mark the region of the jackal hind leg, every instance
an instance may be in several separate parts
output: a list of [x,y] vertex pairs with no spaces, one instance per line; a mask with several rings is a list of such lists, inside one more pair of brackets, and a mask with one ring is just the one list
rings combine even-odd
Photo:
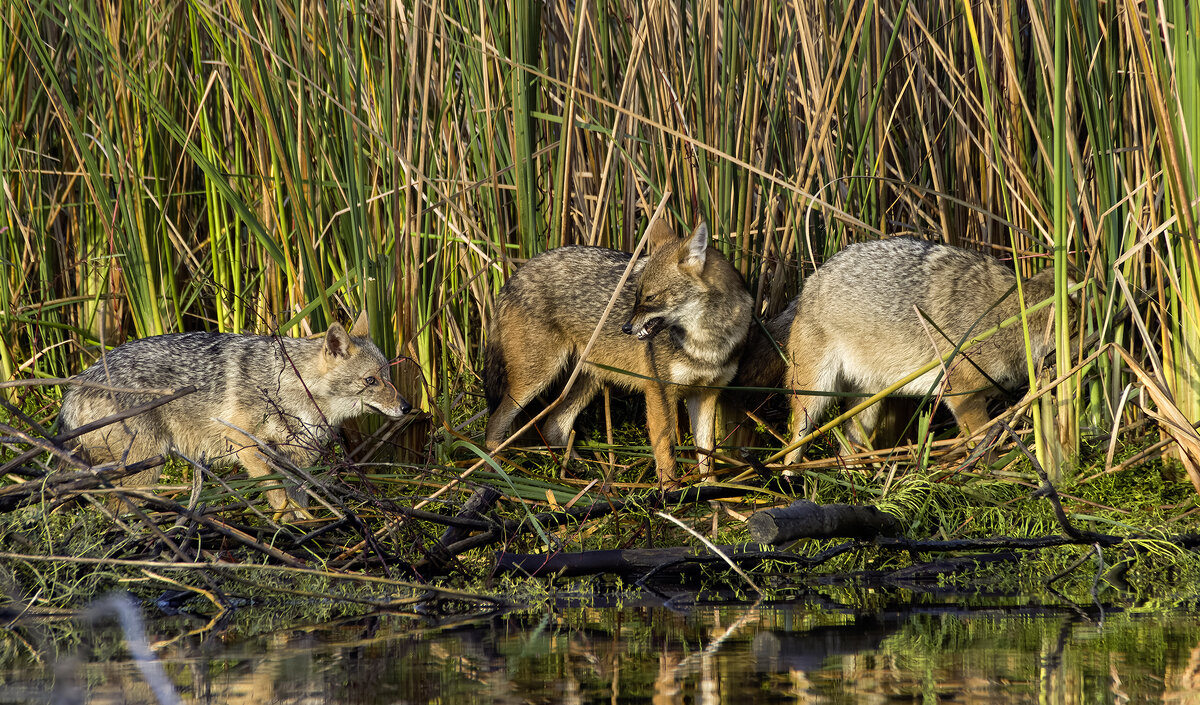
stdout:
[[[108,428],[98,430],[81,437],[77,452],[93,467],[105,465],[126,465],[148,459],[160,454],[166,456],[170,453],[155,444],[144,442],[131,432]],[[150,488],[158,484],[163,471],[163,464],[113,481],[114,487],[141,488]],[[105,501],[106,506],[115,513],[120,513],[128,510],[126,503],[115,495],[109,495]]]
[[[959,427],[961,436],[968,439],[969,455],[976,456],[976,461],[988,466],[996,462],[999,452],[993,443],[991,448],[978,448],[983,438],[972,437],[990,421],[987,405],[989,393],[993,389],[981,374],[958,373],[952,372],[948,379],[951,392],[942,399],[953,414]],[[954,391],[961,392],[954,395]]]
[[[570,438],[570,433],[578,416],[597,394],[601,388],[601,383],[591,375],[581,371],[565,398],[558,405],[541,423],[540,427],[546,444],[553,447],[565,446]],[[578,459],[578,455],[572,449],[572,456]]]
[[[847,420],[843,425],[843,432],[850,444],[864,447],[873,444],[872,436],[877,428],[882,408],[885,401],[880,401],[864,410],[855,416]],[[846,405],[853,405],[861,401],[862,397],[847,397]],[[847,451],[853,451],[853,448],[848,448]]]
[[946,396],[945,401],[953,414],[963,436],[970,437],[978,430],[987,424],[990,419],[987,407],[987,395],[981,392],[956,396]]
[[515,417],[550,384],[557,375],[561,367],[561,362],[547,361],[541,370],[534,370],[531,365],[519,364],[509,364],[507,371],[507,379],[500,402],[489,418],[486,429],[486,448],[492,452],[509,436]]

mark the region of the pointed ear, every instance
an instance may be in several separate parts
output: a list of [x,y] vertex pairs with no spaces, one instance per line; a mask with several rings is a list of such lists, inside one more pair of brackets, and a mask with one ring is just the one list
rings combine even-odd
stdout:
[[329,328],[326,332],[322,351],[325,356],[333,359],[348,357],[350,353],[352,343],[346,330],[339,324],[335,322]]
[[681,267],[698,273],[703,269],[706,259],[706,252],[710,242],[709,231],[706,223],[701,222],[690,237],[685,242],[681,243],[679,254],[679,263]]
[[365,309],[359,315],[350,329],[349,334],[354,337],[369,337],[369,320]]
[[[1068,294],[1068,298],[1074,306],[1079,306],[1082,299],[1084,289],[1081,289],[1072,293]],[[1068,275],[1067,280],[1067,288],[1069,289],[1077,285],[1078,282],[1072,276]]]
[[674,231],[665,218],[661,218],[652,224],[649,231],[649,246],[650,252],[656,252],[669,245],[674,245],[678,239]]

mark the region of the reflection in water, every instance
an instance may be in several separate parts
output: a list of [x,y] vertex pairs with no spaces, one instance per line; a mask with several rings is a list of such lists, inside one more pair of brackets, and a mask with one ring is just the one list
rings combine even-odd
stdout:
[[[185,703],[597,703],[646,702],[661,705],[744,702],[819,703],[949,700],[960,703],[1200,702],[1200,615],[1186,612],[1108,612],[1102,624],[1070,609],[1023,604],[988,606],[909,604],[874,609],[870,613],[809,603],[776,604],[758,607],[695,605],[682,610],[643,604],[609,608],[569,607],[547,614],[511,614],[456,628],[411,630],[411,623],[379,617],[236,640],[226,634],[173,642],[157,654]],[[99,629],[89,650],[61,660],[57,694],[66,702],[155,703],[133,664],[110,647],[116,633]],[[54,687],[54,669],[0,661],[0,702],[47,702]],[[161,624],[158,640],[179,635]]]

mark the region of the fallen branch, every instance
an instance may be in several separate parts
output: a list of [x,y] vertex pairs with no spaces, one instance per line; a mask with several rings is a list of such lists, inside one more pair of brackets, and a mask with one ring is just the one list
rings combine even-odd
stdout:
[[[752,490],[708,485],[696,485],[666,493],[648,493],[644,495],[636,495],[626,500],[612,500],[600,501],[556,512],[547,512],[505,522],[486,531],[449,544],[444,548],[451,557],[467,551],[508,540],[518,535],[542,529],[551,529],[565,524],[594,520],[635,505],[651,509],[657,509],[673,505],[698,503],[744,496]],[[434,561],[427,558],[411,566],[415,573],[424,576],[435,574]]]
[[104,487],[110,487],[123,478],[161,465],[166,461],[162,455],[129,465],[54,473],[44,478],[28,480],[16,484],[0,487],[0,513],[12,511],[27,504],[44,499],[56,499],[67,494],[75,494]]
[[874,507],[839,504],[820,505],[808,500],[800,499],[787,506],[758,511],[749,518],[748,527],[752,539],[758,543],[775,545],[802,538],[824,539],[837,537],[867,539],[880,535],[895,536],[901,534],[901,527],[896,519]]
[[[448,546],[467,538],[470,533],[470,529],[462,526],[448,525],[439,539],[429,550],[428,558],[434,570],[441,573],[453,559],[453,555],[449,553]],[[501,497],[501,493],[494,488],[485,486],[477,489],[463,506],[462,510],[457,514],[455,518],[473,521],[479,521],[484,513],[490,510]]]
[[[0,551],[0,561],[18,561],[37,564],[69,564],[89,566],[145,568],[161,571],[183,571],[190,574],[257,574],[279,576],[292,579],[284,582],[294,582],[294,578],[300,576],[312,576],[332,581],[380,587],[391,590],[392,596],[383,600],[357,598],[352,594],[331,591],[320,595],[322,599],[360,603],[383,609],[394,609],[402,607],[415,607],[434,599],[451,600],[468,604],[475,603],[497,609],[512,607],[511,603],[503,597],[444,587],[440,587],[356,573],[340,573],[321,569],[242,562],[180,562],[170,563],[159,560],[135,560],[106,557],[84,557],[61,555],[35,555]],[[411,592],[406,596],[402,595],[404,590]],[[272,584],[272,589],[282,589]]]
[[153,495],[147,494],[138,498],[153,510],[167,512],[183,517],[262,554],[272,559],[294,568],[306,567],[305,561],[256,540],[247,533],[206,514],[190,511],[178,503]]
[[726,558],[743,567],[753,569],[771,561],[811,567],[851,548],[853,544],[846,544],[836,553],[811,557],[785,552],[765,551],[757,544],[717,545],[725,559],[702,546],[590,551],[570,553],[560,552],[545,554],[520,554],[501,552],[497,554],[496,571],[515,573],[530,577],[593,575],[603,573],[630,577],[639,575],[639,583],[666,569],[688,565],[724,564]]

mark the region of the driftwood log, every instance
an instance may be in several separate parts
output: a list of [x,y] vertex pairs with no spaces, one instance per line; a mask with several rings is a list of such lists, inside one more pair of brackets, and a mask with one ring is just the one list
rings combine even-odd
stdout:
[[879,536],[895,537],[901,534],[901,528],[896,519],[874,507],[839,504],[820,505],[802,498],[785,507],[773,508],[754,513],[747,522],[751,537],[755,542],[774,545],[802,538],[822,539],[829,538],[846,538],[869,539]]
[[[702,547],[663,547],[665,548],[599,550],[579,552],[560,552],[537,554],[497,553],[496,571],[503,573],[515,573],[530,577],[539,577],[552,575],[571,576],[601,574],[613,574],[625,576],[636,575],[640,576],[665,564],[713,557],[712,553]],[[722,552],[728,554],[736,552],[739,546],[717,546]]]
[[519,574],[527,577],[570,576],[608,574],[639,578],[639,582],[653,575],[677,568],[732,562],[743,568],[753,570],[768,562],[782,563],[802,567],[816,565],[852,548],[850,544],[834,548],[816,556],[803,556],[792,553],[765,551],[757,544],[715,545],[721,556],[704,546],[559,552],[537,554],[497,553],[496,568],[498,572]]
[[[751,491],[741,487],[725,487],[705,485],[695,485],[671,492],[633,495],[624,500],[613,499],[598,501],[581,506],[577,505],[569,509],[532,515],[496,524],[489,529],[446,545],[446,551],[455,556],[467,551],[510,540],[518,535],[554,528],[568,524],[580,524],[598,519],[623,510],[628,506],[636,506],[642,509],[657,509],[668,506],[698,503],[743,496]],[[412,566],[411,573],[427,578],[436,574],[433,557],[427,557]]]

